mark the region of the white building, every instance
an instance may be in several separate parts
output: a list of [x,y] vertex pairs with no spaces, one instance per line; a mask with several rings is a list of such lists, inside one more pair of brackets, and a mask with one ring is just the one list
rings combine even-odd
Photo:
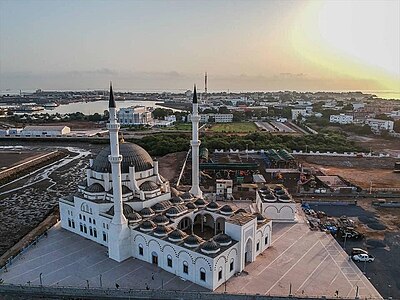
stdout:
[[65,135],[69,134],[71,131],[69,127],[65,126],[49,126],[46,125],[42,126],[26,126],[20,133],[21,136],[32,137],[53,137]]
[[340,114],[338,115],[330,115],[330,123],[348,124],[352,124],[354,121],[354,119],[352,115]]
[[233,180],[219,179],[217,179],[216,182],[216,195],[217,199],[232,199],[233,185]]
[[133,106],[131,107],[125,108],[121,108],[118,112],[118,121],[123,125],[151,125],[153,121],[152,115],[150,110],[144,106]]
[[300,109],[293,109],[291,110],[292,116],[292,120],[297,120],[299,116],[305,116],[307,115],[307,111],[306,108],[302,108]]
[[256,194],[256,204],[258,209],[262,214],[265,218],[271,219],[275,222],[295,222],[296,203],[288,192],[282,185],[277,185],[273,187],[265,187],[258,190]]
[[[115,101],[110,87],[110,122],[107,127],[110,133],[110,146],[104,148],[90,164],[86,172],[86,179],[78,185],[77,193],[59,200],[61,223],[63,228],[107,247],[109,257],[119,262],[131,257],[137,258],[155,265],[184,279],[213,290],[237,273],[242,271],[247,263],[254,261],[258,255],[270,246],[272,222],[259,214],[252,214],[241,209],[235,210],[229,205],[220,205],[216,202],[209,203],[201,198],[202,193],[199,186],[199,171],[198,148],[200,144],[198,137],[198,129],[199,117],[197,111],[197,96],[195,90],[193,98],[192,168],[193,172],[191,193],[185,192],[178,196],[171,195],[170,184],[158,173],[158,162],[153,160],[145,150],[137,145],[118,140],[119,123],[117,123]],[[212,234],[212,238],[206,241],[202,237]]]
[[364,123],[371,127],[371,129],[377,131],[384,130],[393,131],[394,126],[394,122],[390,120],[372,119],[367,119]]
[[[211,114],[201,114],[200,117],[200,122],[203,123],[207,123],[211,122],[218,123],[229,123],[233,121],[233,114],[215,114],[209,113]],[[189,114],[188,120],[189,122],[191,121],[191,117]]]

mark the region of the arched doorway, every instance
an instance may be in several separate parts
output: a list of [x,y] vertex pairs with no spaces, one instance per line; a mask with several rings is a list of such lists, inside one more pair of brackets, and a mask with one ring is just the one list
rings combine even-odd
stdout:
[[221,217],[218,217],[216,220],[215,233],[217,234],[223,232],[221,233],[225,232],[225,218]]
[[212,215],[208,213],[204,213],[206,214],[197,214],[195,217],[193,224],[193,233],[201,237],[206,240],[212,238],[215,234],[215,223],[214,219]]
[[248,238],[247,243],[246,241],[245,252],[244,259],[245,265],[251,262],[252,260],[252,255],[253,243],[251,238]]
[[152,264],[154,264],[158,266],[158,255],[157,253],[153,251],[152,254]]
[[191,234],[192,232],[192,224],[193,224],[192,220],[188,217],[184,217],[183,220],[182,218],[178,224],[177,228],[187,233],[187,234]]

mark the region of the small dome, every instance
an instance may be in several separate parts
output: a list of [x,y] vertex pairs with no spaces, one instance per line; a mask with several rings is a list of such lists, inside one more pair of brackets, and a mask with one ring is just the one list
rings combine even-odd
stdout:
[[169,233],[168,238],[170,241],[177,242],[182,241],[187,235],[186,233],[178,229],[176,229]]
[[145,231],[149,231],[153,230],[156,226],[153,222],[149,220],[145,220],[140,226],[140,230]]
[[167,209],[166,214],[169,217],[174,217],[182,214],[187,211],[187,207],[184,205],[176,205]]
[[228,215],[233,213],[233,208],[232,210],[231,206],[226,204],[226,205],[223,206],[220,210],[221,213],[224,214]]
[[286,192],[282,189],[280,190],[275,191],[275,194],[281,196],[279,195],[284,195],[285,193]]
[[189,209],[197,209],[197,206],[192,202],[188,202],[187,204],[186,202],[186,207]]
[[183,196],[181,196],[184,201],[187,201],[193,199],[193,195],[189,192],[186,192],[181,195]]
[[204,199],[200,198],[199,198],[193,203],[197,206],[200,207],[204,207],[208,204],[207,203]]
[[[129,173],[129,166],[135,166],[135,172],[144,171],[148,170],[153,168],[153,161],[150,155],[141,147],[135,144],[130,143],[126,142],[119,143],[119,151],[122,156],[121,169],[121,173]],[[111,165],[107,157],[111,154],[110,145],[101,150],[100,152],[94,160],[91,169],[97,172],[104,173],[111,173]]]
[[[123,203],[123,213],[125,217],[129,217],[127,216],[129,215],[133,213],[134,213],[134,211],[132,207],[125,203]],[[105,213],[112,216],[114,216],[114,205]]]
[[181,197],[177,196],[176,196],[172,198],[171,197],[170,202],[173,204],[180,204],[184,203],[183,199]]
[[220,249],[220,245],[215,240],[211,239],[210,239],[202,245],[201,250],[204,253],[209,254],[213,254],[217,253]]
[[134,212],[129,214],[125,217],[130,221],[134,222],[138,222],[142,220],[142,217],[136,212]]
[[290,196],[286,194],[280,196],[279,197],[278,199],[283,202],[290,202],[291,200]]
[[157,203],[151,207],[155,212],[161,212],[165,209],[163,205],[161,203]]
[[247,211],[245,209],[241,208],[237,210],[236,209],[235,214],[240,213],[247,213]]
[[211,211],[215,211],[219,209],[219,205],[215,202],[211,202],[206,206],[207,210]]
[[146,207],[148,208],[144,208],[139,212],[142,217],[150,217],[154,215],[154,211],[150,208]]
[[103,186],[101,184],[97,183],[94,183],[92,184],[84,190],[90,193],[97,193],[104,192],[105,190]]
[[257,213],[253,214],[257,217],[257,222],[260,223],[264,222],[265,218],[263,217],[261,213]]
[[214,236],[214,240],[222,246],[226,246],[232,243],[232,241],[231,237],[225,234],[222,233],[220,234],[215,237]]
[[189,247],[197,247],[202,243],[205,241],[198,236],[194,234],[193,234],[189,236],[184,240],[184,245],[188,246]]
[[159,187],[155,182],[151,181],[146,181],[142,183],[139,187],[140,190],[145,191],[153,191],[159,189]]
[[151,220],[158,225],[165,225],[169,223],[169,219],[164,215],[160,215],[162,214],[156,216]]
[[282,190],[282,187],[280,186],[276,186],[274,189],[275,192]]
[[166,236],[169,232],[171,230],[164,225],[158,225],[154,231],[154,235],[159,236]]
[[[122,185],[122,192],[123,196],[125,194],[132,193],[133,191],[131,189],[124,185]],[[113,194],[113,188],[112,188],[108,191],[106,192],[109,194]]]

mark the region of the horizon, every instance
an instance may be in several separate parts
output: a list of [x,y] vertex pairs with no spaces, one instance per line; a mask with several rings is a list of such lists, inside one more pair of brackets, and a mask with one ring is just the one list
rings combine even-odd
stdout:
[[158,91],[184,91],[196,81],[200,89],[204,89],[204,72],[208,72],[208,91],[378,91],[382,95],[390,93],[400,99],[400,1],[275,1],[131,1],[16,1],[0,0],[0,91],[13,90],[101,90],[112,79],[123,90]]

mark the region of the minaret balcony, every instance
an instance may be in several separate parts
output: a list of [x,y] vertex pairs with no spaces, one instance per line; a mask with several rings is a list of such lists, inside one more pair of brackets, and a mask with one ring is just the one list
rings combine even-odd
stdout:
[[111,131],[116,131],[120,129],[120,124],[118,123],[108,123],[107,125],[107,129],[109,129]]
[[201,118],[200,116],[196,114],[197,115],[192,115],[191,119],[193,123],[194,122],[199,122]]
[[191,140],[191,145],[195,147],[197,146],[198,148],[200,146],[201,142],[200,140]]
[[110,155],[109,154],[108,159],[111,164],[121,163],[123,158],[122,157],[121,155],[115,156]]

